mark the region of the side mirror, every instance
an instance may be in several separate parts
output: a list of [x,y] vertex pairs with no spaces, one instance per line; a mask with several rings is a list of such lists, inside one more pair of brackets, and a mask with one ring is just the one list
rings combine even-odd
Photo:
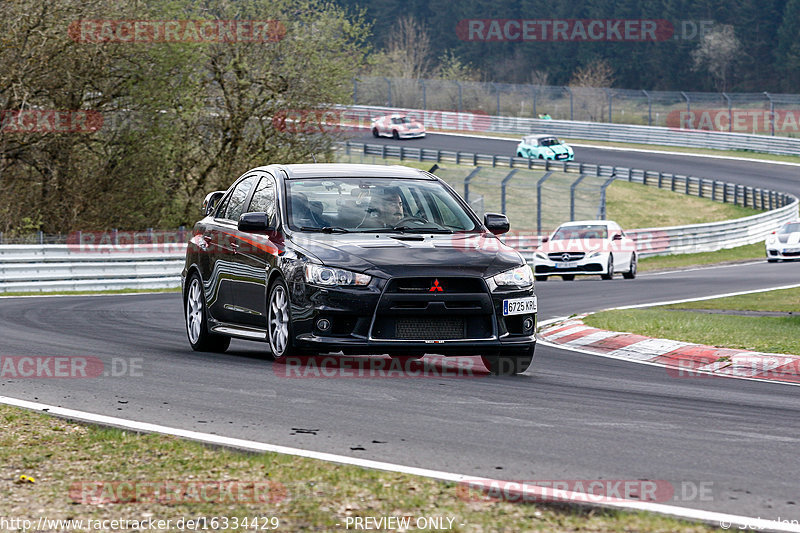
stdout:
[[510,224],[506,216],[502,214],[492,213],[486,213],[484,217],[484,225],[490,232],[496,235],[507,233],[510,228]]
[[216,208],[218,203],[224,196],[226,191],[215,191],[206,195],[202,205],[202,214],[207,217]]
[[548,236],[544,236],[541,241],[541,243],[545,243],[549,241],[550,239],[550,237]]
[[618,234],[620,233],[616,234],[611,239],[615,241],[622,240],[622,234]]
[[263,212],[249,212],[241,215],[238,222],[238,230],[250,233],[260,233],[274,231],[274,227],[270,226],[268,215]]

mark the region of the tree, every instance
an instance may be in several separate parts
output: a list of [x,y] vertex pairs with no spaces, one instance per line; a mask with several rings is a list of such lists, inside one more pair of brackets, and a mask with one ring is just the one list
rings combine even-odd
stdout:
[[704,35],[699,45],[692,53],[692,58],[694,62],[694,70],[698,71],[705,69],[713,79],[716,89],[723,92],[728,90],[730,69],[737,57],[741,46],[740,42],[736,36],[732,25],[718,25]]
[[575,71],[570,82],[569,86],[573,96],[573,104],[576,109],[584,111],[590,121],[605,121],[606,117],[605,113],[608,108],[608,97],[605,89],[611,86],[614,82],[613,69],[607,61],[601,60],[583,66]]

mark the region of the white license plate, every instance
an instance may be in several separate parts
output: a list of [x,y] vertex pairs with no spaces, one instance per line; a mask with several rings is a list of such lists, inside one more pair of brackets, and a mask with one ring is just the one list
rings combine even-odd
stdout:
[[535,296],[532,297],[515,299],[507,299],[503,301],[503,316],[535,313],[537,310],[537,300]]
[[558,262],[555,264],[555,268],[576,268],[577,266],[577,262]]

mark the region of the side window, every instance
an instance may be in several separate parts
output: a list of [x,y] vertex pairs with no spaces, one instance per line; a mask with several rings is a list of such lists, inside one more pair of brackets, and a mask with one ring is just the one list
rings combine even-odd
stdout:
[[267,213],[269,222],[272,227],[277,226],[275,188],[271,178],[267,177],[263,177],[260,181],[255,190],[249,207],[246,212],[263,212]]
[[219,211],[218,217],[236,222],[244,211],[245,203],[250,191],[257,179],[257,176],[251,176],[238,183]]

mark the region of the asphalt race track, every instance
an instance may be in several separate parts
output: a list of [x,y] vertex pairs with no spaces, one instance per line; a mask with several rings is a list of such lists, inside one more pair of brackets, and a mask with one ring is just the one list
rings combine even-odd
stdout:
[[[0,380],[0,395],[179,428],[470,475],[513,480],[667,480],[676,488],[675,499],[663,503],[770,519],[800,519],[800,461],[796,460],[800,437],[800,388],[788,385],[722,378],[680,377],[661,368],[538,346],[534,365],[527,375],[498,378],[477,370],[466,378],[287,378],[282,369],[265,358],[266,345],[235,340],[225,355],[193,353],[185,337],[180,294],[160,294],[0,299],[0,356],[93,356],[109,365],[137,361],[142,370],[132,375],[78,379]],[[569,284],[556,279],[537,284],[541,320],[601,308],[787,285],[800,282],[800,262],[771,264],[760,262],[666,273],[642,274],[635,280],[587,278]],[[797,167],[578,148],[578,160],[690,174],[800,193],[800,174]],[[515,143],[433,135],[407,144],[501,154],[512,152]],[[711,489],[706,498],[680,498],[692,495],[700,484]]]

